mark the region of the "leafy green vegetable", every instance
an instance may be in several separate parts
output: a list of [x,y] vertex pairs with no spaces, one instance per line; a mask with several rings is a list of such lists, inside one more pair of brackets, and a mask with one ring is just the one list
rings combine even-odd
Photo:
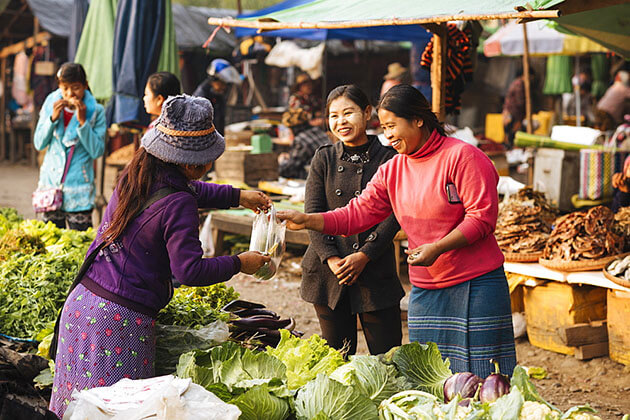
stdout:
[[283,420],[288,418],[290,412],[289,405],[286,400],[277,397],[271,394],[268,389],[266,384],[262,384],[254,387],[230,401],[230,403],[238,406],[242,413],[238,420]]
[[337,368],[329,377],[347,386],[354,387],[367,396],[378,405],[381,401],[390,397],[400,391],[404,390],[404,381],[398,376],[398,372],[394,366],[381,363],[378,356],[364,355],[350,356],[350,362]]
[[313,335],[307,339],[303,339],[293,336],[288,330],[280,330],[281,335],[281,339],[276,348],[268,347],[266,351],[280,360],[286,365],[287,384],[290,389],[296,389],[301,387],[316,377],[319,373],[330,374],[338,367],[344,364],[343,356],[338,351],[327,345],[326,341],[317,335]]
[[6,260],[0,264],[0,323],[3,333],[22,338],[34,338],[43,329],[47,328],[55,319],[65,300],[68,289],[77,272],[94,237],[94,232],[91,228],[84,232],[57,228],[54,224],[33,220],[24,220],[15,226],[29,236],[37,239],[46,246],[47,253],[37,254],[27,254],[16,252],[8,256]]
[[540,395],[536,389],[535,385],[530,381],[529,376],[525,368],[517,365],[514,370],[512,375],[511,382],[512,387],[516,386],[521,392],[525,401],[530,401],[539,402],[544,404],[554,411],[558,411],[559,410],[543,399]]
[[1,262],[9,258],[13,253],[32,254],[38,254],[45,253],[46,251],[44,244],[38,237],[27,234],[18,228],[8,231],[0,237],[0,262]]
[[394,354],[392,359],[399,371],[409,382],[410,386],[414,389],[428,392],[443,400],[443,384],[452,374],[449,368],[450,363],[447,359],[443,360],[439,351],[435,343],[421,344],[416,342],[400,346]]
[[309,420],[313,418],[318,418],[334,420],[349,420],[354,419],[367,420],[378,419],[378,413],[375,404],[358,390],[340,383],[320,373],[315,380],[309,382],[302,388],[298,392],[295,403],[296,411],[298,420]]
[[227,322],[229,319],[229,314],[219,310],[231,301],[238,298],[239,294],[231,287],[227,287],[223,282],[206,287],[192,287],[182,286],[174,290],[173,297],[167,306],[158,313],[157,323],[168,325],[179,325],[194,328],[198,328],[208,324],[219,319]]
[[412,390],[407,390],[398,393],[386,400],[382,401],[379,407],[379,418],[389,420],[397,419],[414,420],[419,419],[430,420],[437,419],[436,411],[439,410],[438,401],[437,397],[424,391]]
[[523,395],[517,386],[513,386],[509,394],[503,395],[490,405],[489,414],[491,420],[518,420],[520,412],[524,402]]
[[588,405],[582,405],[578,406],[575,406],[571,408],[566,412],[562,415],[561,420],[592,420],[601,419],[597,416],[595,416],[596,411]]

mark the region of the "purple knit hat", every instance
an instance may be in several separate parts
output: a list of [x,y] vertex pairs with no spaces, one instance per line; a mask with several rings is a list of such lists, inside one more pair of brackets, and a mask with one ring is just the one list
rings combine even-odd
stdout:
[[204,165],[217,159],[225,150],[225,141],[222,135],[215,130],[213,123],[213,108],[211,103],[207,98],[195,97],[183,94],[184,95],[171,96],[163,103],[161,113],[152,129],[148,130],[141,139],[141,146],[145,148],[148,153],[166,162],[178,164]]

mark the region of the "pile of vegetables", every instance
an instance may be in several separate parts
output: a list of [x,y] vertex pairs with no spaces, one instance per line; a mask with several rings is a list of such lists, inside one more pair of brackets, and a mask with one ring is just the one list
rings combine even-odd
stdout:
[[563,413],[542,399],[531,381],[525,368],[517,366],[510,381],[498,372],[483,380],[470,373],[451,374],[448,360],[443,360],[435,344],[410,343],[393,349],[385,355],[374,356],[368,355],[350,356],[349,361],[344,360],[341,353],[329,347],[322,339],[315,335],[307,339],[296,338],[287,331],[281,329],[281,339],[277,347],[256,352],[229,342],[208,350],[190,352],[182,355],[177,368],[177,376],[191,379],[212,392],[224,401],[238,406],[242,413],[240,420],[268,419],[273,420],[297,419],[303,420],[483,420],[599,420],[593,409],[587,406],[577,406]]
[[50,331],[59,310],[63,304],[69,286],[83,261],[86,252],[94,237],[93,229],[83,232],[56,228],[55,224],[32,220],[22,220],[14,209],[2,208],[0,212],[0,318],[1,332],[11,336],[29,339],[41,339]]

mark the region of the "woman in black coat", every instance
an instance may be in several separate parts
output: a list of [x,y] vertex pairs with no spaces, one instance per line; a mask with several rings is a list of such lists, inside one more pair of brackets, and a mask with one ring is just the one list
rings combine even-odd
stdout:
[[[397,275],[393,244],[393,239],[400,227],[393,214],[383,222],[358,235],[347,237],[337,237],[309,231],[311,241],[303,260],[303,279],[300,294],[305,301],[313,303],[319,319],[322,335],[332,347],[340,349],[346,346],[350,355],[356,353],[357,337],[357,313],[361,322],[370,353],[379,354],[401,344],[402,336],[400,301],[405,294]],[[352,199],[360,194],[379,166],[394,156],[397,152],[382,145],[375,136],[368,136],[365,131],[372,110],[366,95],[354,84],[336,87],[329,95],[327,101],[328,122],[333,135],[341,140],[335,144],[320,147],[312,160],[306,186],[305,211],[309,213],[323,212],[344,206]]]

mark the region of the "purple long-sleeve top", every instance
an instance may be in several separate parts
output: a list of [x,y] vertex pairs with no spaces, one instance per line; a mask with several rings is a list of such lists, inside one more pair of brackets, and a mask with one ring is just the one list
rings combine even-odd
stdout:
[[[199,236],[198,208],[226,208],[238,206],[241,191],[228,185],[219,185],[196,181],[190,182],[177,169],[168,169],[163,172],[153,184],[152,193],[168,185],[179,190],[155,202],[131,222],[120,237],[100,251],[81,283],[95,294],[136,311],[155,318],[159,310],[166,306],[172,296],[172,277],[188,286],[204,286],[226,281],[241,270],[240,259],[235,256],[223,256],[204,259]],[[108,227],[118,203],[118,194],[115,190],[97,232],[97,237],[91,245],[88,254],[102,242],[101,235]]]

